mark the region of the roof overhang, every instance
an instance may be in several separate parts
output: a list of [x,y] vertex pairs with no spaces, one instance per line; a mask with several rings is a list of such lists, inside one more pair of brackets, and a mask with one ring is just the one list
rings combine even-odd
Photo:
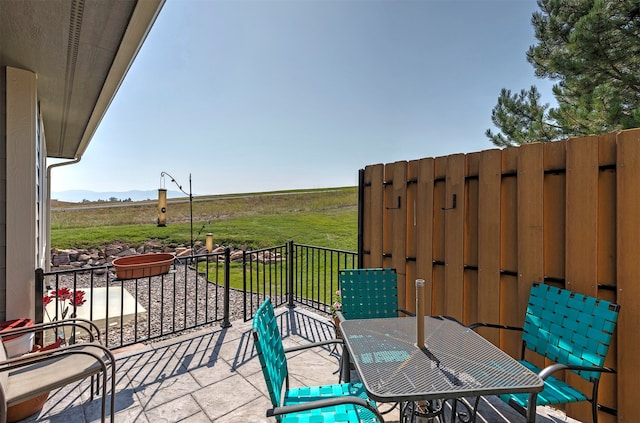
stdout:
[[37,75],[37,86],[40,111],[43,119],[48,157],[68,159],[80,158],[84,152],[166,0],[3,0],[0,3],[0,65],[29,70]]

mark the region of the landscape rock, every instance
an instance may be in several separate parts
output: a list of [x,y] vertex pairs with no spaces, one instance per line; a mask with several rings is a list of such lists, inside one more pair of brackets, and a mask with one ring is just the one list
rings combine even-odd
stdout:
[[[113,242],[100,249],[96,248],[88,249],[51,249],[51,270],[69,270],[81,268],[103,268],[94,270],[98,274],[105,274],[108,265],[111,265],[114,259],[137,254],[164,253],[174,254],[178,257],[189,257],[192,253],[191,247],[182,245],[174,246],[161,245],[160,241],[153,240],[136,247],[131,247],[120,242]],[[266,251],[252,254],[252,260],[267,263],[277,262],[286,259],[279,254]],[[230,261],[242,261],[244,250],[231,248]],[[217,255],[219,260],[223,260],[226,246],[215,246],[211,254]],[[197,255],[206,255],[207,251],[200,241],[193,244]]]

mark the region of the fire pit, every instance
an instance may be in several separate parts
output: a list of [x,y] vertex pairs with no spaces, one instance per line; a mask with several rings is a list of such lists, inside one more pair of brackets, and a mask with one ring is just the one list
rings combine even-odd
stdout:
[[116,271],[116,275],[118,279],[129,279],[154,276],[163,274],[168,272],[175,259],[174,254],[164,253],[152,253],[146,254],[135,255],[117,258],[112,263]]

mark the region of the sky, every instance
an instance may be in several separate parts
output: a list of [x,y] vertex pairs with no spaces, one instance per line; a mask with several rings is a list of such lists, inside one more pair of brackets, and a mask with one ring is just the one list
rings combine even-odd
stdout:
[[492,126],[491,113],[502,87],[517,92],[537,84],[543,101],[553,104],[552,81],[537,79],[524,53],[536,42],[530,15],[539,8],[533,0],[167,0],[155,23],[80,162],[52,170],[52,192],[71,190],[114,191],[176,189],[169,179],[160,180],[161,171],[169,173],[187,192],[191,175],[193,195],[229,194],[294,189],[357,186],[359,169],[374,164],[475,152],[495,148],[483,133]]

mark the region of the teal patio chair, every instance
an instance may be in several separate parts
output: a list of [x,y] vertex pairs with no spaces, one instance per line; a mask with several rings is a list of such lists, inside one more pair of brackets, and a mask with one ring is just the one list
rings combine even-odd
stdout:
[[[398,309],[398,299],[397,276],[395,269],[389,268],[363,268],[361,269],[347,269],[339,270],[339,284],[342,303],[340,311],[335,312],[340,322],[349,319],[362,319],[398,317],[400,313],[410,316],[415,316],[415,314],[403,309]],[[351,364],[347,349],[343,349],[340,366],[341,378],[348,381],[350,377]],[[387,414],[401,404],[396,403],[380,413]]]
[[278,422],[288,423],[297,422],[360,422],[365,423],[384,422],[373,401],[369,399],[361,383],[349,383],[293,388],[289,386],[288,368],[285,353],[337,341],[329,340],[284,350],[271,300],[267,298],[260,306],[254,315],[252,329],[254,343],[273,408],[266,411],[267,417],[275,417]]
[[395,269],[387,268],[369,268],[367,269],[349,269],[339,270],[339,284],[342,301],[341,309],[337,314],[340,320],[398,317],[399,312],[412,317],[416,314],[398,308],[398,299],[397,276]]
[[[522,331],[522,353],[520,362],[540,376],[545,382],[544,390],[536,394],[502,394],[500,398],[527,418],[527,422],[535,422],[537,405],[554,405],[585,401],[592,402],[592,418],[594,423],[598,421],[598,404],[597,400],[599,380],[602,373],[616,373],[613,369],[603,367],[607,353],[616,324],[619,311],[619,306],[610,302],[539,283],[534,283],[531,289],[523,328],[485,323],[475,323],[469,328],[486,327]],[[570,370],[592,384],[592,391],[589,396],[565,382],[551,375],[561,370]],[[542,369],[525,360],[526,349],[535,352],[556,363]]]

